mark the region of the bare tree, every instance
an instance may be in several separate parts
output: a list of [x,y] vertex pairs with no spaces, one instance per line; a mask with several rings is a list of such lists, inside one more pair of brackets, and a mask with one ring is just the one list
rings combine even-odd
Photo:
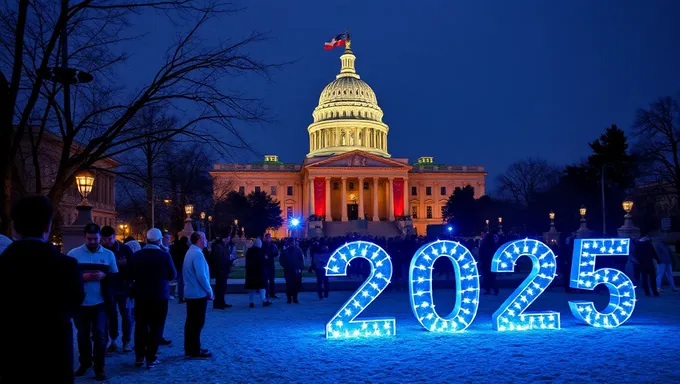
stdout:
[[633,127],[633,132],[637,139],[634,149],[636,153],[642,160],[643,174],[650,182],[656,182],[670,187],[670,193],[676,198],[672,199],[677,201],[680,196],[680,159],[678,151],[680,146],[680,106],[677,100],[670,97],[665,97],[655,102],[647,109],[639,109]]
[[[255,33],[243,39],[220,38],[210,31],[210,39],[204,39],[201,33],[212,18],[237,11],[233,7],[209,0],[89,0],[53,2],[20,0],[16,3],[5,0],[0,11],[0,184],[2,231],[7,231],[12,191],[13,169],[19,148],[27,133],[31,131],[32,146],[38,153],[44,133],[56,134],[63,143],[52,185],[47,194],[57,205],[67,187],[73,183],[76,173],[90,168],[99,160],[118,155],[153,142],[161,142],[182,136],[187,140],[205,143],[226,152],[231,149],[248,147],[233,124],[235,120],[258,122],[264,119],[265,111],[258,99],[249,98],[228,86],[227,79],[247,73],[266,75],[274,65],[268,65],[254,59],[245,51],[249,45],[264,40],[264,35]],[[116,70],[128,57],[119,51],[121,42],[137,37],[128,35],[128,16],[145,11],[157,11],[168,17],[180,32],[174,44],[168,48],[164,62],[142,88],[127,93],[116,77]],[[145,107],[162,106],[177,118],[171,129],[153,129],[142,131],[132,122]],[[86,71],[94,76],[94,82],[74,86],[78,73],[63,70],[66,66]],[[37,155],[33,167],[41,169],[40,160]]]
[[545,161],[547,160],[536,158],[529,158],[514,163],[510,165],[504,174],[498,177],[499,191],[501,194],[512,199],[517,203],[529,206],[533,203],[537,194],[546,190],[555,185],[558,181],[560,172],[558,167]]

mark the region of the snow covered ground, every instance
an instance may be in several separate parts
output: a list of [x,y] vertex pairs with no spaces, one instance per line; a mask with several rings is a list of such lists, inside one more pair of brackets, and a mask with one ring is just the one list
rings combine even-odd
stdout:
[[[556,310],[561,312],[562,329],[552,331],[498,332],[491,329],[491,315],[510,293],[511,289],[502,289],[500,296],[482,296],[480,309],[474,322],[464,333],[443,335],[426,332],[412,315],[407,291],[386,291],[360,317],[394,316],[397,324],[397,335],[392,338],[348,340],[326,340],[323,326],[353,292],[331,292],[330,299],[321,301],[312,293],[302,293],[300,305],[277,301],[270,308],[248,308],[248,296],[243,294],[227,295],[227,302],[235,306],[222,312],[208,308],[207,321],[203,333],[203,345],[214,353],[213,359],[185,360],[182,347],[185,306],[171,302],[165,336],[173,340],[171,347],[161,347],[160,359],[164,362],[152,370],[134,367],[134,355],[120,353],[107,358],[108,383],[419,383],[670,383],[680,381],[680,294],[666,293],[659,298],[649,298],[639,291],[637,307],[630,320],[618,329],[598,329],[577,323],[569,311],[568,300],[583,299],[595,300],[602,309],[607,298],[604,294],[565,294],[559,287],[548,291],[533,304],[532,310]],[[437,290],[434,297],[441,314],[452,308],[453,291]],[[91,376],[76,382],[94,382]]]

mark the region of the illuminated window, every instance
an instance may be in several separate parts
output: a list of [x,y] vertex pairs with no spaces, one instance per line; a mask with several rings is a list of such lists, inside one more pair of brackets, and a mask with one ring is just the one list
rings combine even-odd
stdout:
[[293,196],[293,186],[287,186],[287,195],[289,196]]
[[418,217],[418,207],[415,205],[414,204],[411,208],[411,215],[413,219],[417,219]]
[[431,219],[433,218],[432,213],[433,211],[432,206],[427,206],[426,209],[426,217],[427,219]]
[[275,186],[271,186],[270,189],[270,195],[275,196],[277,195],[277,187]]
[[432,187],[426,187],[426,195],[431,196],[432,194]]
[[411,188],[411,195],[413,196],[417,196],[417,187],[413,186]]

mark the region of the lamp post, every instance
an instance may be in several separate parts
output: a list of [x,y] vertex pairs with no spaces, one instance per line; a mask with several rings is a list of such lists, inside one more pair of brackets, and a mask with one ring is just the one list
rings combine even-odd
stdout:
[[206,214],[203,210],[199,215],[200,219],[201,219],[199,225],[199,230],[202,228],[204,231],[206,226],[205,224]]
[[485,220],[486,228],[486,232],[489,232],[490,227],[489,226],[489,220],[487,219]]
[[127,237],[128,229],[128,224],[124,223],[120,224],[119,223],[119,228],[123,231],[122,238],[123,236],[123,240]]
[[580,209],[579,208],[579,213],[581,217],[580,222],[580,226],[578,230],[576,232],[577,237],[580,238],[588,238],[591,232],[587,227],[587,222],[585,217],[587,212],[587,211],[586,207],[582,205]]
[[554,220],[555,218],[555,213],[551,211],[549,214],[550,223],[550,227],[549,231],[544,233],[544,240],[547,244],[554,245],[558,242],[560,233],[556,231]]
[[187,204],[184,208],[185,212],[187,216],[184,221],[184,227],[182,231],[180,231],[180,237],[185,236],[189,237],[194,231],[193,230],[191,215],[193,214],[193,210],[194,208],[192,204]]
[[209,239],[211,239],[211,223],[213,218],[212,216],[208,216],[208,225],[207,229],[208,231]]
[[502,227],[502,217],[498,217],[499,229],[499,234],[501,235],[503,234]]
[[93,222],[91,211],[93,207],[88,203],[87,197],[92,191],[95,179],[94,173],[89,172],[83,172],[75,176],[78,191],[81,196],[81,201],[76,207],[78,214],[77,218],[72,225],[85,225]]
[[628,198],[622,202],[622,207],[625,212],[624,219],[624,223],[622,227],[617,230],[619,237],[626,237],[636,239],[640,237],[640,230],[634,226],[631,213],[634,203],[631,198]]

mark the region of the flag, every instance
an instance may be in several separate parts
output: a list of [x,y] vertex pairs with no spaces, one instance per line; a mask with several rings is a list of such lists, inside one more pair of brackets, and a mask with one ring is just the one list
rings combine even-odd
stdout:
[[324,43],[324,48],[325,50],[329,50],[335,48],[335,47],[344,46],[349,39],[349,34],[346,32],[333,37],[331,40]]

